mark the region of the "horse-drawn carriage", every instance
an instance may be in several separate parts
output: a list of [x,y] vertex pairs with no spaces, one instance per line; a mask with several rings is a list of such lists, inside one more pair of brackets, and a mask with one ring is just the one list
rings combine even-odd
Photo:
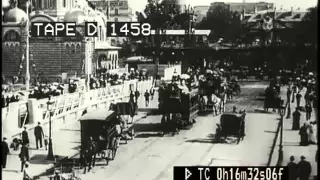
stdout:
[[[81,125],[81,142],[80,159],[90,159],[90,162],[93,161],[92,163],[93,167],[95,164],[96,158],[101,157],[99,158],[105,159],[108,165],[109,160],[114,159],[117,151],[118,145],[120,140],[120,136],[121,130],[118,129],[121,123],[117,116],[116,112],[106,109],[99,109],[101,110],[96,110],[88,113],[81,117],[79,121]],[[92,160],[89,158],[93,158]],[[90,163],[89,169],[91,165]]]
[[180,131],[178,130],[194,123],[198,113],[199,109],[199,103],[198,88],[194,86],[197,83],[192,83],[190,87],[180,86],[176,83],[171,83],[169,84],[162,84],[159,89],[159,109],[163,116],[161,121],[164,128],[164,133],[168,132],[172,132],[174,133]]
[[[88,157],[93,157],[92,163],[93,167],[95,164],[96,158],[106,159],[106,163],[108,166],[109,161],[114,159],[116,155],[120,140],[124,139],[126,144],[129,136],[132,140],[134,136],[134,131],[133,126],[128,126],[128,119],[124,119],[123,116],[126,115],[133,118],[134,114],[133,109],[130,103],[121,102],[123,103],[112,104],[110,109],[101,109],[95,110],[84,115],[79,119],[81,126],[81,142],[80,159],[88,159]],[[88,166],[91,167],[91,165]]]
[[207,75],[199,84],[200,105],[200,112],[204,112],[213,111],[218,108],[220,112],[224,110],[224,106],[226,102],[226,78],[216,77],[210,77],[210,75]]
[[220,124],[216,124],[218,125],[216,132],[215,139],[216,142],[227,142],[228,137],[233,137],[237,138],[236,140],[237,144],[244,138],[245,134],[245,118],[246,114],[245,111],[242,111],[242,112],[238,114],[236,113],[225,113],[221,115],[220,120]]

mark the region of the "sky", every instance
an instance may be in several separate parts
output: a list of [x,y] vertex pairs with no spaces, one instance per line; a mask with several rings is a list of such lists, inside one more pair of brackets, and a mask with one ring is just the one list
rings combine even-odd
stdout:
[[[277,8],[283,7],[283,9],[287,9],[290,10],[292,6],[295,9],[300,8],[302,11],[302,9],[306,9],[317,5],[317,0],[263,0],[245,0],[245,2],[263,2],[274,3]],[[215,2],[243,2],[243,0],[180,0],[181,3],[189,4],[193,6],[200,5],[210,5],[210,3]],[[133,12],[138,11],[142,11],[147,3],[147,0],[128,0],[129,4],[129,5],[133,10]]]

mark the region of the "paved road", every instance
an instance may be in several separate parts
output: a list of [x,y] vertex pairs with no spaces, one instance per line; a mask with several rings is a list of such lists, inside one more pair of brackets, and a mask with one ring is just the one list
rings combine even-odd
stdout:
[[180,131],[180,134],[173,137],[169,136],[160,137],[158,133],[161,116],[151,116],[138,122],[136,129],[139,133],[138,137],[127,145],[120,146],[116,159],[107,166],[103,165],[95,167],[91,172],[80,176],[82,180],[88,180],[93,178],[115,180],[123,179],[142,180],[172,180],[173,166],[182,165],[216,165],[220,166],[227,165],[266,165],[275,133],[278,121],[278,114],[270,114],[254,112],[257,109],[262,109],[263,102],[255,100],[256,96],[263,91],[266,85],[247,85],[242,89],[243,94],[234,101],[227,105],[227,110],[231,110],[235,102],[239,108],[246,108],[248,113],[246,120],[246,138],[239,144],[215,144],[212,142],[216,124],[219,120],[219,116],[214,117],[210,114],[206,116],[201,116],[196,119],[197,123],[189,130]]

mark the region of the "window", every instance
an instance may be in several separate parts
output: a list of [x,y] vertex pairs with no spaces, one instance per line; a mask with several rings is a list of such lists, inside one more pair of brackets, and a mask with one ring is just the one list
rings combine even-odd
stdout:
[[66,7],[66,0],[63,0],[63,7]]
[[50,9],[53,9],[54,5],[53,6],[54,0],[49,0],[49,5]]
[[20,39],[20,38],[19,34],[15,31],[11,30],[12,31],[7,32],[4,39],[6,41],[19,41]]
[[70,48],[69,44],[66,44],[66,53],[69,54],[70,52]]
[[115,15],[119,15],[118,9],[115,9]]
[[71,47],[71,54],[75,54],[75,44],[72,44]]
[[118,18],[115,18],[114,21],[117,22],[118,22]]

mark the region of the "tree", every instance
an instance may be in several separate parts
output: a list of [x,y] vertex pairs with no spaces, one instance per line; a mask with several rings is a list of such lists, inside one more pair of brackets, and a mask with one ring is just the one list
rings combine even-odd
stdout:
[[181,20],[185,18],[181,18],[181,9],[178,0],[164,0],[161,2],[154,0],[148,0],[148,5],[147,3],[146,7],[142,13],[138,12],[136,12],[137,16],[139,22],[150,23],[153,29],[162,28],[166,29],[175,28],[175,29],[180,28],[182,27]]
[[241,31],[242,29],[240,14],[236,12],[234,13],[224,6],[217,6],[212,9],[209,9],[209,10],[206,17],[197,25],[197,28],[204,29],[210,29],[212,32],[209,37],[211,40],[218,39],[222,37],[224,40],[231,41],[235,40]]
[[296,25],[298,26],[294,27],[297,28],[297,32],[298,31],[300,36],[302,36],[303,40],[308,43],[312,43],[313,45],[317,44],[318,30],[318,23],[317,18],[318,12],[318,8],[317,6],[315,7],[309,8],[308,11],[302,19],[302,21]]

